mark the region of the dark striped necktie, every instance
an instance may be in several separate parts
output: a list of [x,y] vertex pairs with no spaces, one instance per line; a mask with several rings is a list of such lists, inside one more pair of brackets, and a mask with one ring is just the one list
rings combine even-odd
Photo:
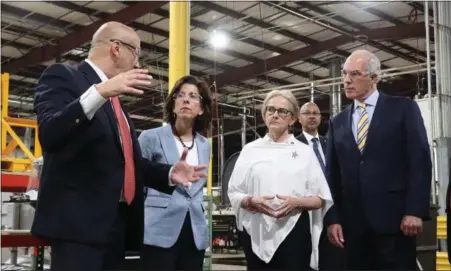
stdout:
[[323,172],[325,175],[325,164],[320,153],[319,146],[319,139],[317,138],[312,138],[311,140],[313,144],[313,148],[316,156]]

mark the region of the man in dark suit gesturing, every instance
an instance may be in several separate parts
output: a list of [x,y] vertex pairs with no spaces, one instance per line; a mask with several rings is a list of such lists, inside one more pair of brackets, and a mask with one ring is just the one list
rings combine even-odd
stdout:
[[415,238],[422,230],[422,220],[429,214],[432,167],[429,146],[422,117],[417,104],[408,98],[388,96],[378,91],[376,85],[381,76],[380,61],[373,53],[363,50],[357,50],[346,61],[343,68],[344,87],[347,98],[353,100],[352,104],[330,121],[326,166],[326,173],[335,204],[326,217],[329,240],[337,246],[345,248],[347,269],[374,270],[416,270],[416,247]]
[[174,166],[152,163],[142,158],[134,127],[127,113],[123,111],[117,95],[124,94],[143,94],[137,86],[149,86],[152,82],[147,70],[139,68],[140,38],[131,28],[116,22],[110,22],[105,24],[94,34],[88,59],[77,65],[55,64],[46,69],[38,82],[35,98],[35,107],[39,129],[39,139],[44,152],[44,161],[32,234],[47,239],[51,242],[51,268],[56,271],[83,270],[88,271],[112,270],[118,268],[125,255],[125,248],[139,250],[143,236],[143,196],[144,184],[170,194],[175,185],[185,185],[207,175],[201,172],[206,166],[192,167],[185,163],[186,149],[181,158]]
[[[312,147],[320,165],[325,172],[325,154],[327,143],[327,138],[318,134],[318,128],[321,122],[321,113],[319,108],[314,102],[307,102],[300,109],[299,121],[302,127],[302,133],[296,138],[300,141]],[[327,237],[327,225],[321,234],[319,248],[319,270],[341,270],[344,266],[344,258],[342,248],[337,248],[331,244]]]

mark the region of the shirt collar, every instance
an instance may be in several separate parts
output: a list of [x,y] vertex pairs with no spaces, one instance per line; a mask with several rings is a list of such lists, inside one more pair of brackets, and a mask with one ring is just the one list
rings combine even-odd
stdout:
[[304,131],[303,130],[303,134],[308,142],[309,142],[314,138],[320,139],[319,138],[319,136],[317,132],[315,136],[313,136],[310,134]]
[[[365,99],[364,103],[368,106],[370,106],[375,107],[378,99],[379,97],[379,93],[377,89],[370,95],[370,96]],[[362,103],[360,101],[356,100],[354,100],[354,109],[358,108]]]
[[104,72],[90,60],[89,59],[85,59],[85,63],[86,61],[94,70],[101,80],[103,82],[107,81],[108,79],[108,78]]
[[270,134],[266,134],[264,138],[267,142],[276,143],[277,143],[294,144],[296,139],[295,138],[293,134],[289,134],[289,136],[282,142],[276,142],[268,135]]

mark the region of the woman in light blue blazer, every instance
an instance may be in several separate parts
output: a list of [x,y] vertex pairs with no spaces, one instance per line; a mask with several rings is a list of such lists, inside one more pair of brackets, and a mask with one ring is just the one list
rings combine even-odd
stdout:
[[[141,262],[145,270],[202,270],[205,250],[209,245],[208,240],[208,229],[205,218],[203,206],[203,188],[207,179],[202,179],[188,187],[176,186],[171,194],[166,194],[150,188],[146,190],[145,209],[144,243],[141,255]],[[210,145],[207,139],[199,133],[206,130],[210,126],[212,115],[212,99],[208,85],[194,76],[185,76],[177,81],[165,103],[165,120],[169,125],[143,131],[139,138],[143,156],[150,160],[162,163],[173,164],[179,159],[184,148],[188,148],[187,163],[194,165],[208,164],[210,157]]]

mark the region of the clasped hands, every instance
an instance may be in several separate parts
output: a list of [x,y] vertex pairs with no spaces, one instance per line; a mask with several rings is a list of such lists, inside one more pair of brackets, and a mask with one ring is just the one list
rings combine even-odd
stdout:
[[[278,218],[282,218],[287,216],[301,211],[301,199],[296,197],[276,195],[277,196],[272,196],[252,197],[249,203],[249,206],[253,211],[265,214],[271,217]],[[275,199],[275,198],[279,199],[283,201],[280,205],[274,208],[268,201]]]

